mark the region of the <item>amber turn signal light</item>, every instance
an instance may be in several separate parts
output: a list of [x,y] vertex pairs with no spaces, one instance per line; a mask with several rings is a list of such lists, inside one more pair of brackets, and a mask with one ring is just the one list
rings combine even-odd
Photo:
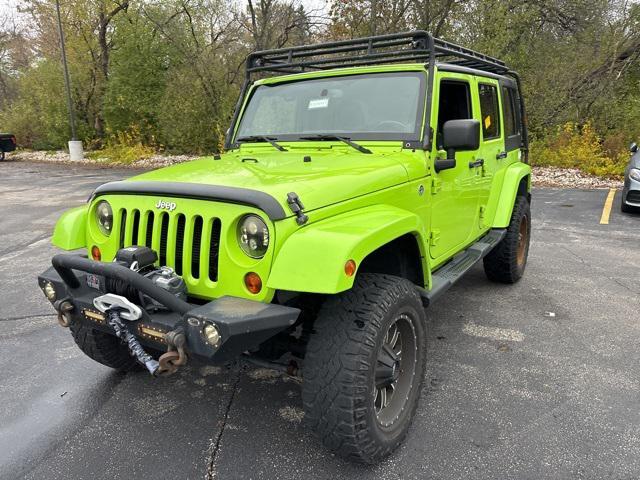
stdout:
[[345,269],[345,274],[349,277],[353,276],[355,274],[356,270],[356,263],[354,260],[350,259],[345,264],[344,271]]
[[258,274],[254,272],[250,272],[245,275],[244,280],[246,288],[253,294],[257,294],[261,291],[262,287],[262,281]]
[[91,253],[93,260],[97,261],[101,261],[101,252],[98,246],[94,245],[93,247],[92,245]]

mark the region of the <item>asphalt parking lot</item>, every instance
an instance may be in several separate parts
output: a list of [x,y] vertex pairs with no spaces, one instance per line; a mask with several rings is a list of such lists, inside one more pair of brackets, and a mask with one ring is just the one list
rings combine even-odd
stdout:
[[76,347],[68,331],[59,327],[48,303],[36,286],[36,275],[47,267],[54,250],[49,241],[55,220],[64,209],[82,203],[97,184],[132,175],[130,171],[7,162],[0,166],[0,478],[57,479],[175,478],[318,479],[596,478],[631,479],[640,478],[640,218],[620,213],[618,192],[608,224],[599,224],[608,190],[536,189],[533,194],[533,240],[526,277],[514,287],[488,283],[480,267],[475,269],[427,312],[429,321],[428,365],[420,408],[406,442],[390,459],[375,467],[351,465],[331,455],[303,428],[299,382],[269,370],[240,365],[224,368],[193,365],[171,378],[154,380],[144,373],[121,375],[88,359]]

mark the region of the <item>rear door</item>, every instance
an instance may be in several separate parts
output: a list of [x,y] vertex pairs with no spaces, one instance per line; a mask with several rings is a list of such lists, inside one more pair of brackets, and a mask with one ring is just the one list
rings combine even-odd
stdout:
[[479,216],[478,227],[481,232],[490,228],[489,221],[484,218],[490,198],[493,182],[499,169],[504,167],[506,155],[505,148],[503,119],[500,95],[500,86],[498,80],[478,76],[476,81],[479,103],[481,127],[481,142],[480,149],[474,170],[479,192]]
[[[433,169],[431,240],[430,251],[435,265],[445,260],[469,243],[477,233],[478,192],[475,169],[469,167],[470,163],[475,161],[478,152],[474,151],[456,152],[456,167],[436,173]],[[436,95],[434,95],[434,104],[438,108],[437,115],[434,153],[432,157],[446,158],[446,153],[442,147],[442,127],[447,120],[478,118],[477,106],[473,98],[476,89],[473,77],[465,74],[450,72],[439,72],[436,82]]]
[[508,79],[502,79],[500,82],[501,100],[502,106],[505,143],[505,149],[501,156],[504,161],[499,165],[502,169],[507,165],[516,162],[520,160],[522,143],[522,127],[520,98],[518,92],[517,86],[515,81]]
[[492,220],[502,187],[504,170],[513,163],[520,161],[522,141],[522,128],[520,102],[516,82],[508,78],[503,78],[496,80],[483,77],[477,77],[480,118],[482,125],[482,139],[479,157],[483,160],[483,166],[476,171],[479,187],[479,234],[487,231],[491,226]]

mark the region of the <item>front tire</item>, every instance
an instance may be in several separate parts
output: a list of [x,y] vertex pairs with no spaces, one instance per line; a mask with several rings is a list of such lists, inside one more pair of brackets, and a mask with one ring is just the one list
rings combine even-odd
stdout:
[[321,309],[308,344],[304,367],[303,396],[306,423],[318,435],[325,446],[347,459],[364,463],[375,463],[390,454],[404,439],[416,410],[422,383],[426,353],[425,313],[419,296],[413,284],[406,280],[388,275],[361,274],[351,290],[329,298]]
[[130,354],[128,348],[117,337],[95,329],[79,321],[71,322],[70,329],[75,342],[82,351],[88,356],[97,362],[114,369],[126,372],[140,370],[141,366],[137,362]]
[[515,283],[523,276],[527,261],[530,243],[531,221],[530,205],[526,197],[518,195],[513,210],[511,220],[504,238],[484,259],[484,271],[489,280],[500,283],[511,284]]

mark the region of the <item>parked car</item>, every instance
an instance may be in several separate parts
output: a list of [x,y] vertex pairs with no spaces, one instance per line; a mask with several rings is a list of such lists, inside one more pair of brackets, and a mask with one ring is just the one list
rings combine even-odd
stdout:
[[633,143],[630,148],[631,152],[631,158],[625,170],[624,179],[624,187],[622,192],[621,205],[622,212],[629,213],[640,213],[640,153],[637,144]]
[[246,77],[226,141],[226,153],[154,171],[98,187],[86,204],[63,214],[55,227],[53,243],[64,250],[86,249],[87,254],[56,254],[52,267],[39,276],[39,285],[84,354],[119,371],[144,366],[152,375],[175,372],[193,356],[208,362],[223,362],[240,356],[290,372],[302,367],[305,420],[327,447],[350,460],[373,463],[388,455],[403,439],[415,414],[425,373],[427,324],[424,309],[480,261],[489,280],[510,284],[519,281],[526,268],[531,227],[530,203],[531,169],[527,162],[527,131],[518,75],[501,61],[418,31],[252,53],[247,60]]
[[5,152],[11,152],[15,150],[17,144],[15,135],[10,134],[6,134],[0,133],[0,161],[5,160]]

